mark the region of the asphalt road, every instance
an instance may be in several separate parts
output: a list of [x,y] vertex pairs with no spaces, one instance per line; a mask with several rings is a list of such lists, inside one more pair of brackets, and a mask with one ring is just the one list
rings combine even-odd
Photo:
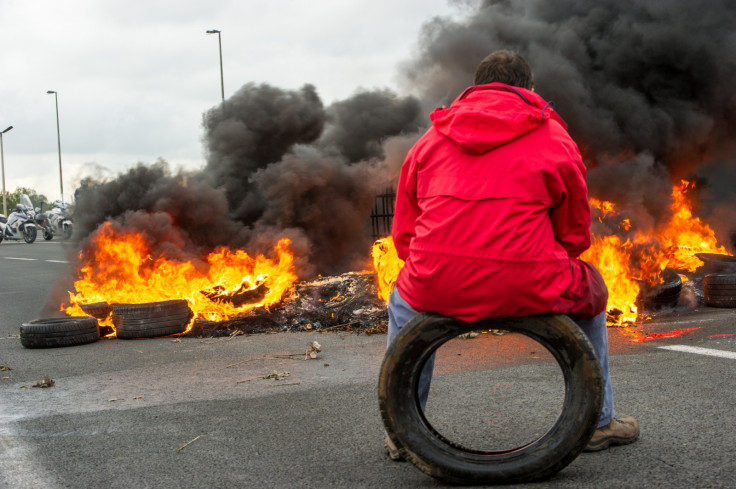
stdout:
[[[68,276],[67,245],[57,241],[26,243],[0,243],[0,427],[0,487],[5,488],[346,488],[437,487],[441,484],[406,463],[389,462],[382,452],[383,430],[377,404],[377,378],[386,336],[342,333],[285,333],[219,338],[160,338],[144,340],[103,339],[89,345],[43,350],[23,348],[18,338],[20,323],[42,316],[42,308],[60,278]],[[637,416],[641,425],[641,439],[633,445],[582,455],[542,486],[555,488],[610,487],[735,487],[736,457],[733,450],[736,395],[736,310],[681,306],[630,329],[610,328],[611,360],[617,412]],[[485,335],[443,346],[427,413],[434,424],[461,437],[487,433],[515,437],[533,436],[554,415],[561,385],[559,371],[539,349],[512,336]],[[306,347],[316,339],[323,347],[317,359],[303,360]],[[46,375],[56,382],[52,388],[34,388]],[[280,380],[263,378],[274,372],[290,375]],[[486,405],[489,391],[496,395],[495,405]]]

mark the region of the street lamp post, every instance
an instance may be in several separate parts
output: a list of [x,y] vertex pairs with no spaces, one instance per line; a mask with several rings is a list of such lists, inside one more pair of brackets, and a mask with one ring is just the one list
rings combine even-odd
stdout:
[[223,69],[222,54],[221,31],[213,29],[214,30],[207,30],[206,33],[209,34],[218,34],[219,52],[220,63],[221,81],[221,89],[222,99],[224,103],[224,82]]
[[10,126],[0,132],[0,163],[2,167],[2,175],[3,205],[3,214],[7,216],[6,195],[5,179],[4,158],[3,137],[2,139],[2,135],[14,128]]
[[48,90],[46,94],[54,94],[55,96],[56,115],[57,129],[58,152],[59,164],[60,182],[60,186],[61,202],[64,203],[63,190],[63,185],[62,162],[61,154],[60,137],[59,119],[58,100],[58,96],[57,92],[52,90]]

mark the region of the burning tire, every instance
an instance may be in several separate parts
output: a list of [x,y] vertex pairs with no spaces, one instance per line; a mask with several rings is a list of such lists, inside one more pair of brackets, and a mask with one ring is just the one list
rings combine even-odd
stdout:
[[111,310],[109,304],[106,302],[98,302],[96,303],[83,304],[79,307],[88,315],[94,317],[98,319],[104,319],[110,314]]
[[34,320],[23,324],[20,328],[20,337],[22,345],[27,348],[42,348],[75,346],[94,342],[99,339],[99,331],[97,319],[87,316],[77,317],[47,318]]
[[127,339],[166,336],[184,332],[192,316],[191,311],[186,300],[173,300],[152,303],[136,304],[112,304],[110,307],[112,311],[112,321],[115,326],[117,338]]
[[719,307],[736,308],[736,274],[708,274],[703,278],[704,300],[706,305],[712,307]]
[[[426,312],[419,315],[402,328],[387,350],[381,369],[378,393],[381,414],[387,433],[396,446],[405,451],[407,459],[423,472],[445,483],[456,484],[483,484],[516,483],[547,478],[558,472],[578,456],[593,434],[600,416],[603,393],[600,365],[591,343],[577,325],[568,317],[559,315],[544,315],[521,318],[486,320],[472,324]],[[517,448],[495,451],[471,449],[444,437],[428,422],[418,402],[417,389],[422,368],[431,355],[445,343],[464,333],[492,329],[521,333],[541,344],[553,355],[560,367],[565,381],[565,389],[563,409],[553,426],[538,439]]]
[[664,307],[673,307],[677,305],[682,288],[682,279],[674,270],[667,268],[662,272],[662,283],[650,288],[643,288],[639,300],[644,307],[655,309],[660,309]]

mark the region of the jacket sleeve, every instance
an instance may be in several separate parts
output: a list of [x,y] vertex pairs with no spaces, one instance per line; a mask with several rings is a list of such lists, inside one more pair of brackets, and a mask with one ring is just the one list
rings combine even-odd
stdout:
[[590,233],[591,215],[587,192],[586,177],[586,170],[578,149],[573,143],[574,152],[570,155],[572,160],[560,166],[560,175],[563,190],[561,202],[549,211],[556,240],[561,244],[571,258],[576,258],[590,247],[591,241]]
[[417,172],[416,145],[408,154],[402,166],[397,191],[396,202],[392,226],[392,235],[398,256],[402,260],[406,261],[408,256],[410,243],[415,234],[415,224],[420,212],[417,201]]

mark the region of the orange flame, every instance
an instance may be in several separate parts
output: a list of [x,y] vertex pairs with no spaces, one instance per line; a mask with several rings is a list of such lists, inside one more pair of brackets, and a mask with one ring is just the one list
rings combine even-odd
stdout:
[[[708,225],[692,215],[692,208],[686,193],[694,187],[694,183],[683,180],[680,185],[674,186],[672,193],[672,216],[666,224],[652,234],[637,230],[632,237],[624,239],[616,235],[592,236],[591,246],[580,258],[595,265],[601,273],[609,289],[608,319],[609,323],[618,325],[635,322],[638,317],[637,301],[642,284],[656,285],[662,281],[662,272],[666,267],[693,272],[704,263],[694,255],[701,252],[728,254],[724,246],[718,246],[714,231]],[[399,271],[403,265],[396,255],[392,239],[388,237],[377,241],[373,248],[374,267],[377,273],[380,298],[387,300]],[[632,231],[631,220],[620,216],[613,203],[591,198],[590,203],[599,221],[618,219],[617,229],[626,232]]]
[[[280,301],[283,294],[297,279],[293,265],[293,255],[289,249],[290,241],[282,238],[275,247],[277,258],[273,260],[260,255],[254,258],[243,251],[220,248],[210,253],[199,262],[173,260],[163,256],[154,256],[142,235],[134,231],[116,231],[107,221],[98,230],[89,246],[79,256],[81,263],[74,286],[75,292],[69,292],[69,304],[62,305],[62,310],[71,315],[86,315],[79,305],[101,302],[129,304],[164,301],[174,299],[185,299],[196,317],[218,322],[259,307],[268,307]],[[227,299],[232,295],[254,290],[260,287],[264,294],[254,295],[253,300],[243,304],[235,304]],[[100,324],[113,326],[109,318]]]
[[672,193],[672,205],[673,215],[666,227],[659,234],[659,238],[663,245],[670,250],[668,267],[692,272],[704,264],[695,254],[701,252],[705,253],[728,254],[724,246],[719,246],[713,230],[708,225],[692,215],[692,207],[687,197],[687,193],[696,187],[694,182],[682,180],[679,186],[674,187]]
[[393,238],[391,236],[377,240],[372,247],[372,254],[374,269],[376,271],[378,295],[381,300],[388,302],[390,294],[400,271],[405,262],[399,258],[394,243]]

